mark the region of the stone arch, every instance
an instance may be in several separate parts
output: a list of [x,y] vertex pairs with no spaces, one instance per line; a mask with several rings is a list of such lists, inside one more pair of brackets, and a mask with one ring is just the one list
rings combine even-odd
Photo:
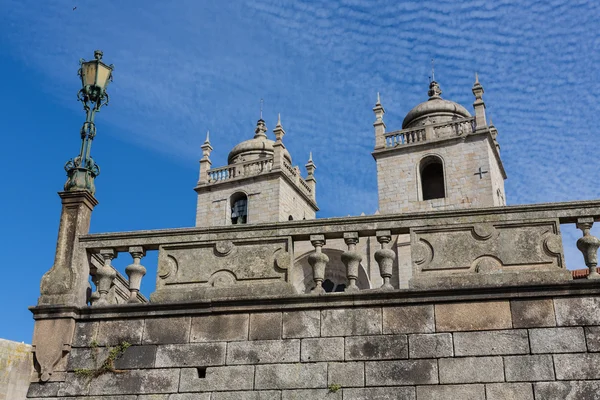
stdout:
[[228,206],[228,224],[233,225],[240,224],[244,224],[248,223],[250,205],[248,200],[248,196],[246,192],[241,190],[237,190],[229,197]]
[[[291,276],[292,284],[299,293],[309,293],[314,286],[312,268],[308,262],[308,256],[314,252],[310,251],[296,258],[294,262],[294,267]],[[342,289],[341,285],[347,286],[346,269],[341,259],[342,250],[325,248],[321,251],[330,258],[325,271],[325,281],[328,280],[334,284],[333,291],[337,288]],[[356,283],[360,290],[371,289],[371,284],[365,268],[361,263],[359,267],[359,275]]]
[[419,200],[432,200],[446,197],[446,185],[444,161],[442,157],[436,154],[428,154],[420,160],[417,166],[418,188]]

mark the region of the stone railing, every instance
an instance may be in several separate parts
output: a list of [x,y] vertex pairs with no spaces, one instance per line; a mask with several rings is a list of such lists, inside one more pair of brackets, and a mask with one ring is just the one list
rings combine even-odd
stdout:
[[392,148],[398,146],[442,139],[454,136],[461,136],[475,131],[475,117],[471,117],[453,121],[427,125],[421,127],[413,128],[390,132],[384,135],[386,148]]
[[223,167],[212,169],[207,171],[209,183],[215,183],[239,177],[257,175],[272,171],[273,162],[273,158],[266,158],[264,159],[254,160],[243,163],[230,165]]
[[[80,238],[80,243],[88,253],[104,261],[95,274],[97,285],[93,305],[108,302],[108,291],[115,277],[110,262],[120,252],[130,252],[134,263],[125,269],[130,278],[130,297],[134,303],[144,271],[139,262],[145,251],[158,250],[158,275],[156,291],[150,296],[151,302],[163,302],[231,297],[255,297],[265,295],[293,295],[299,292],[295,276],[310,277],[304,293],[325,293],[323,283],[327,272],[333,264],[342,265],[346,292],[368,289],[383,290],[399,290],[397,273],[398,255],[394,242],[400,234],[407,236],[410,243],[410,260],[405,260],[412,268],[411,288],[443,288],[561,282],[571,279],[571,273],[566,271],[559,225],[576,223],[584,235],[576,242],[591,273],[589,279],[597,278],[597,251],[600,241],[590,234],[592,224],[600,219],[600,201],[575,202],[417,213],[299,221],[229,227],[191,228],[87,235]],[[365,257],[373,259],[376,264],[365,284],[357,284],[364,272],[363,264],[369,262]],[[373,254],[357,250],[365,241],[369,241]],[[302,268],[303,261],[307,269],[296,275],[294,269]],[[328,246],[328,242],[337,243],[338,249]]]
[[288,175],[295,182],[297,187],[306,195],[310,197],[312,196],[312,190],[297,170],[284,160],[282,163],[284,173]]

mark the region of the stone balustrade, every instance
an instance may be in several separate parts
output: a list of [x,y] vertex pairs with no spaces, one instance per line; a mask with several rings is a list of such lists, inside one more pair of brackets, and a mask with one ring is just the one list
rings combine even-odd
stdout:
[[[163,302],[228,297],[254,297],[262,295],[292,295],[299,293],[324,294],[323,284],[332,268],[340,270],[338,283],[344,283],[346,292],[370,290],[399,290],[403,287],[424,288],[479,286],[560,282],[570,280],[571,276],[564,263],[560,224],[576,224],[584,232],[577,245],[584,255],[584,261],[590,270],[589,280],[596,278],[597,254],[600,241],[589,233],[592,223],[600,219],[600,201],[575,202],[390,215],[381,215],[284,222],[231,227],[191,228],[84,235],[79,241],[87,252],[102,260],[92,279],[98,287],[90,298],[94,305],[110,302],[109,290],[117,279],[111,264],[120,251],[130,253],[134,262],[125,270],[130,277],[126,301],[138,302],[139,283],[145,271],[140,262],[146,250],[159,250],[157,289],[151,296],[152,302]],[[410,252],[400,256],[398,250],[401,237],[405,239]],[[410,270],[410,277],[399,277],[399,265],[406,265]],[[297,277],[310,279],[302,286],[293,280]]]
[[209,184],[228,180],[241,177],[253,176],[272,171],[273,162],[273,158],[263,158],[265,159],[254,160],[243,163],[230,165],[213,169],[207,171]]
[[411,128],[398,131],[389,132],[384,135],[386,148],[391,148],[403,145],[413,144],[428,141],[433,141],[453,137],[462,136],[475,131],[475,117],[471,117],[449,122],[435,123],[426,125],[416,128]]

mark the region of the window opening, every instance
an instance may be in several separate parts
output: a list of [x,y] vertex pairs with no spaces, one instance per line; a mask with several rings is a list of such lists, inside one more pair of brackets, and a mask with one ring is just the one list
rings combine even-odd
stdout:
[[247,209],[248,203],[246,195],[242,193],[239,193],[232,196],[231,201],[231,222],[233,225],[240,224],[247,224]]
[[428,200],[440,198],[445,198],[444,173],[442,164],[439,160],[435,159],[430,161],[421,169],[421,185],[423,197],[423,200]]

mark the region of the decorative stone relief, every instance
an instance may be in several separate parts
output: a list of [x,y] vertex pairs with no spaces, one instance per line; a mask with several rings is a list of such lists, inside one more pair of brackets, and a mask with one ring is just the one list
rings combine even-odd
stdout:
[[37,320],[34,327],[33,343],[34,364],[39,376],[40,382],[47,382],[51,379],[56,367],[70,351],[75,325],[75,320],[68,318],[52,319]]

